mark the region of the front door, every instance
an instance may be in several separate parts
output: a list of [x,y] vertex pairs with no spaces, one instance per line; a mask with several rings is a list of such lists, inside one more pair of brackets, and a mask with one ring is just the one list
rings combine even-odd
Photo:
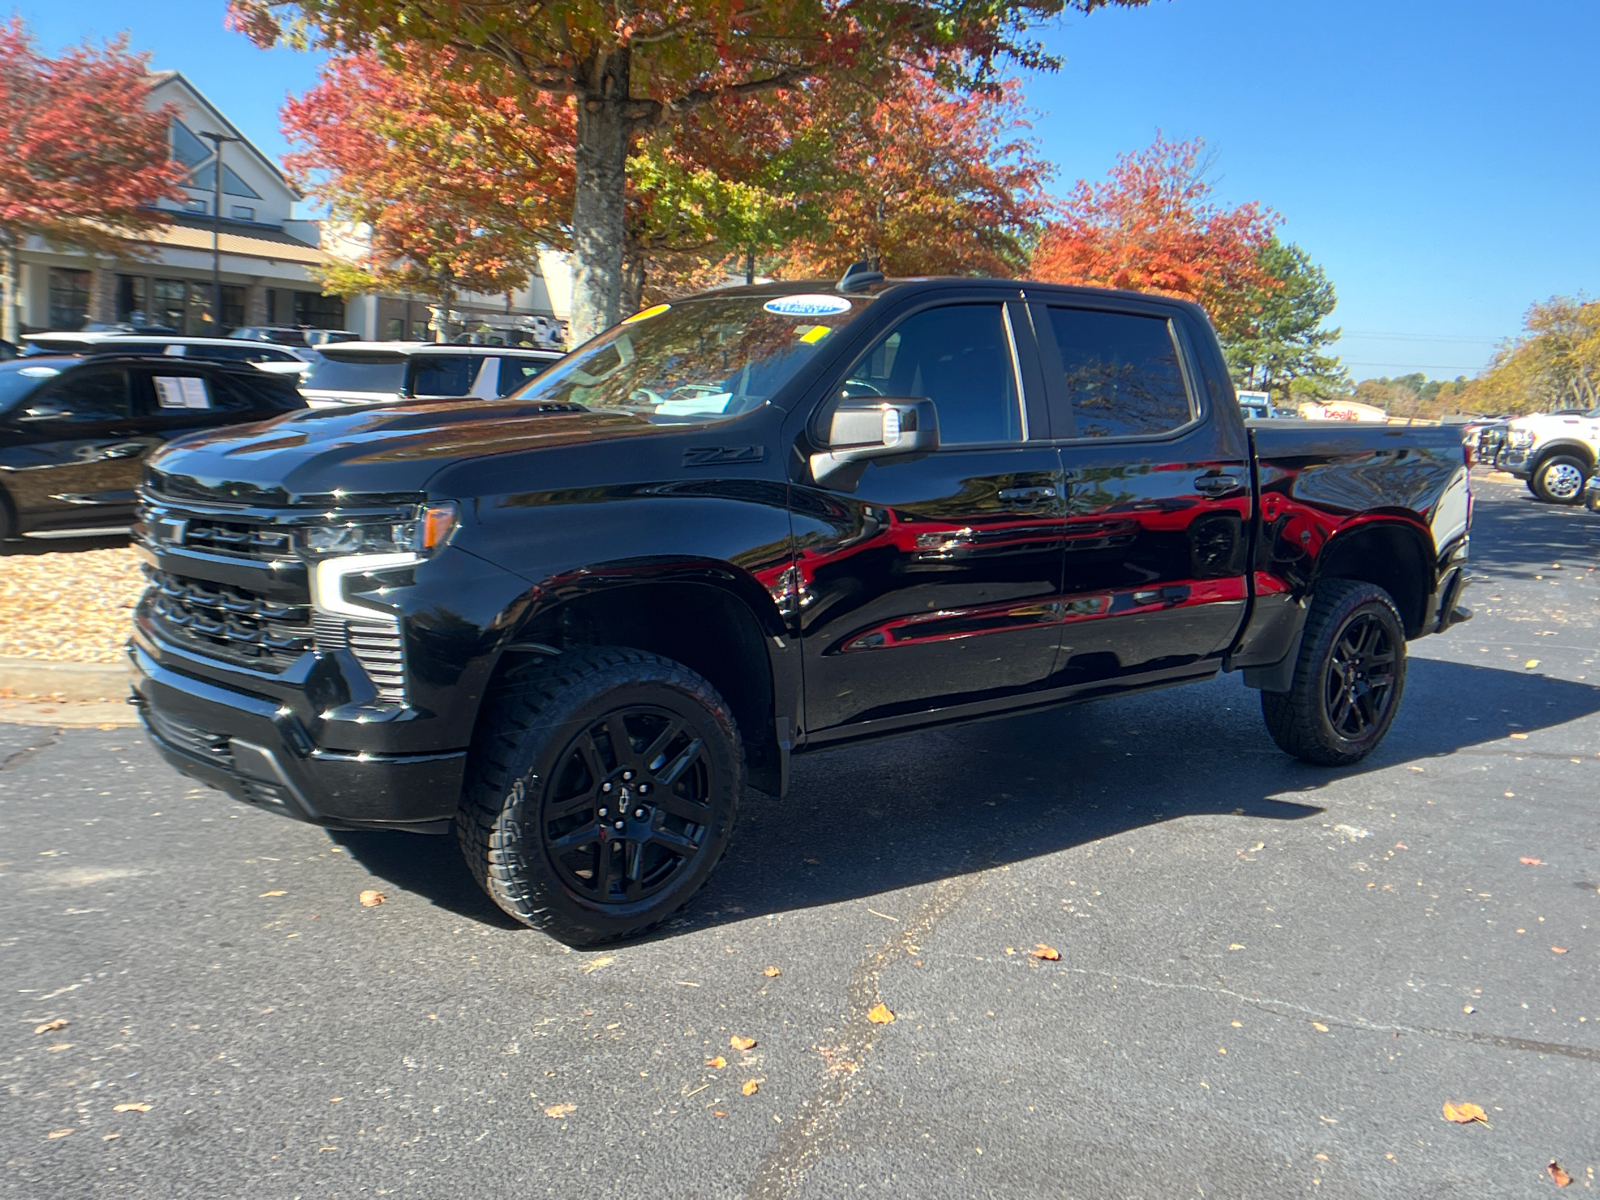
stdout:
[[1194,355],[1202,330],[1191,337],[1174,309],[1110,300],[1104,307],[1036,302],[1031,305],[1051,407],[1051,419],[1068,481],[1060,684],[1083,685],[1213,670],[1238,629],[1246,604],[1247,532],[1251,501],[1248,448],[1236,422],[1219,421],[1209,409],[1210,398],[1232,399],[1203,385],[1206,375]]
[[19,532],[112,527],[129,523],[145,448],[131,409],[129,374],[125,368],[88,366],[69,368],[60,378],[45,385],[6,415],[9,447],[0,455],[4,484],[15,506]]
[[[793,490],[797,586],[795,604],[803,646],[808,737],[846,736],[866,723],[1027,692],[1049,677],[1057,651],[1063,503],[1060,458],[1048,439],[1030,440],[1028,411],[1017,375],[1019,330],[1002,303],[957,303],[926,308],[901,319],[840,378],[829,395],[932,399],[938,414],[941,449],[925,456],[868,464],[857,479],[828,486],[805,480]],[[1026,312],[1013,305],[1025,328]]]

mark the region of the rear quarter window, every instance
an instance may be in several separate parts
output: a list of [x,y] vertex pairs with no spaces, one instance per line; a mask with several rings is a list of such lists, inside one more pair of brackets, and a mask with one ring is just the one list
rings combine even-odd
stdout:
[[419,397],[453,397],[466,396],[471,392],[476,374],[482,363],[481,356],[461,354],[457,355],[420,355],[413,358],[410,394]]

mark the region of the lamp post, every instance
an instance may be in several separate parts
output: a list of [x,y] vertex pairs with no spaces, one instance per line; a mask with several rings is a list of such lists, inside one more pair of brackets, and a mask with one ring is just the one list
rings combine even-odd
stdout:
[[203,130],[199,135],[214,145],[214,170],[212,304],[213,332],[219,336],[222,328],[222,287],[220,279],[220,230],[223,189],[223,155],[222,148],[225,143],[240,142],[242,138]]

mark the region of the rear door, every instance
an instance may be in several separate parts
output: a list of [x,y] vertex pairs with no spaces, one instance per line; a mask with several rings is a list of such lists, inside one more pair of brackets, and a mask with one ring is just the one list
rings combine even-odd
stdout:
[[913,721],[939,709],[985,700],[1003,705],[1041,685],[1052,672],[1059,636],[1063,503],[1059,454],[1046,436],[1034,436],[1044,411],[1032,411],[1017,368],[1023,360],[1034,361],[1025,308],[993,301],[937,303],[902,316],[837,380],[813,423],[823,429],[839,396],[932,399],[937,409],[942,448],[928,455],[867,464],[857,477],[795,487],[793,501],[797,553],[794,606],[803,645],[808,737],[825,740],[863,730],[868,722]]
[[16,510],[19,532],[109,527],[129,522],[146,445],[132,410],[129,373],[125,368],[91,363],[65,371],[58,379],[41,388],[5,417],[10,445],[4,453],[4,482]]
[[1132,301],[1071,301],[1032,303],[1054,430],[1067,479],[1061,683],[1089,684],[1210,669],[1230,644],[1246,608],[1246,537],[1251,506],[1248,446],[1238,422],[1218,419],[1212,407],[1232,399],[1212,385],[1195,352],[1210,332],[1190,326],[1183,310]]

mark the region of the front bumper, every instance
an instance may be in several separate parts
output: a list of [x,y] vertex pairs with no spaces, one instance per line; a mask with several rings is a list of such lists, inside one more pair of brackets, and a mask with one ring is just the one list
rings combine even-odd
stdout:
[[444,832],[456,809],[466,764],[466,751],[413,754],[337,751],[316,746],[291,706],[206,681],[162,665],[135,641],[129,650],[133,697],[156,749],[180,772],[249,804],[323,826],[347,829],[407,829],[419,832]]
[[1506,449],[1503,456],[1502,467],[1517,478],[1525,480],[1530,477],[1532,453],[1530,448]]

